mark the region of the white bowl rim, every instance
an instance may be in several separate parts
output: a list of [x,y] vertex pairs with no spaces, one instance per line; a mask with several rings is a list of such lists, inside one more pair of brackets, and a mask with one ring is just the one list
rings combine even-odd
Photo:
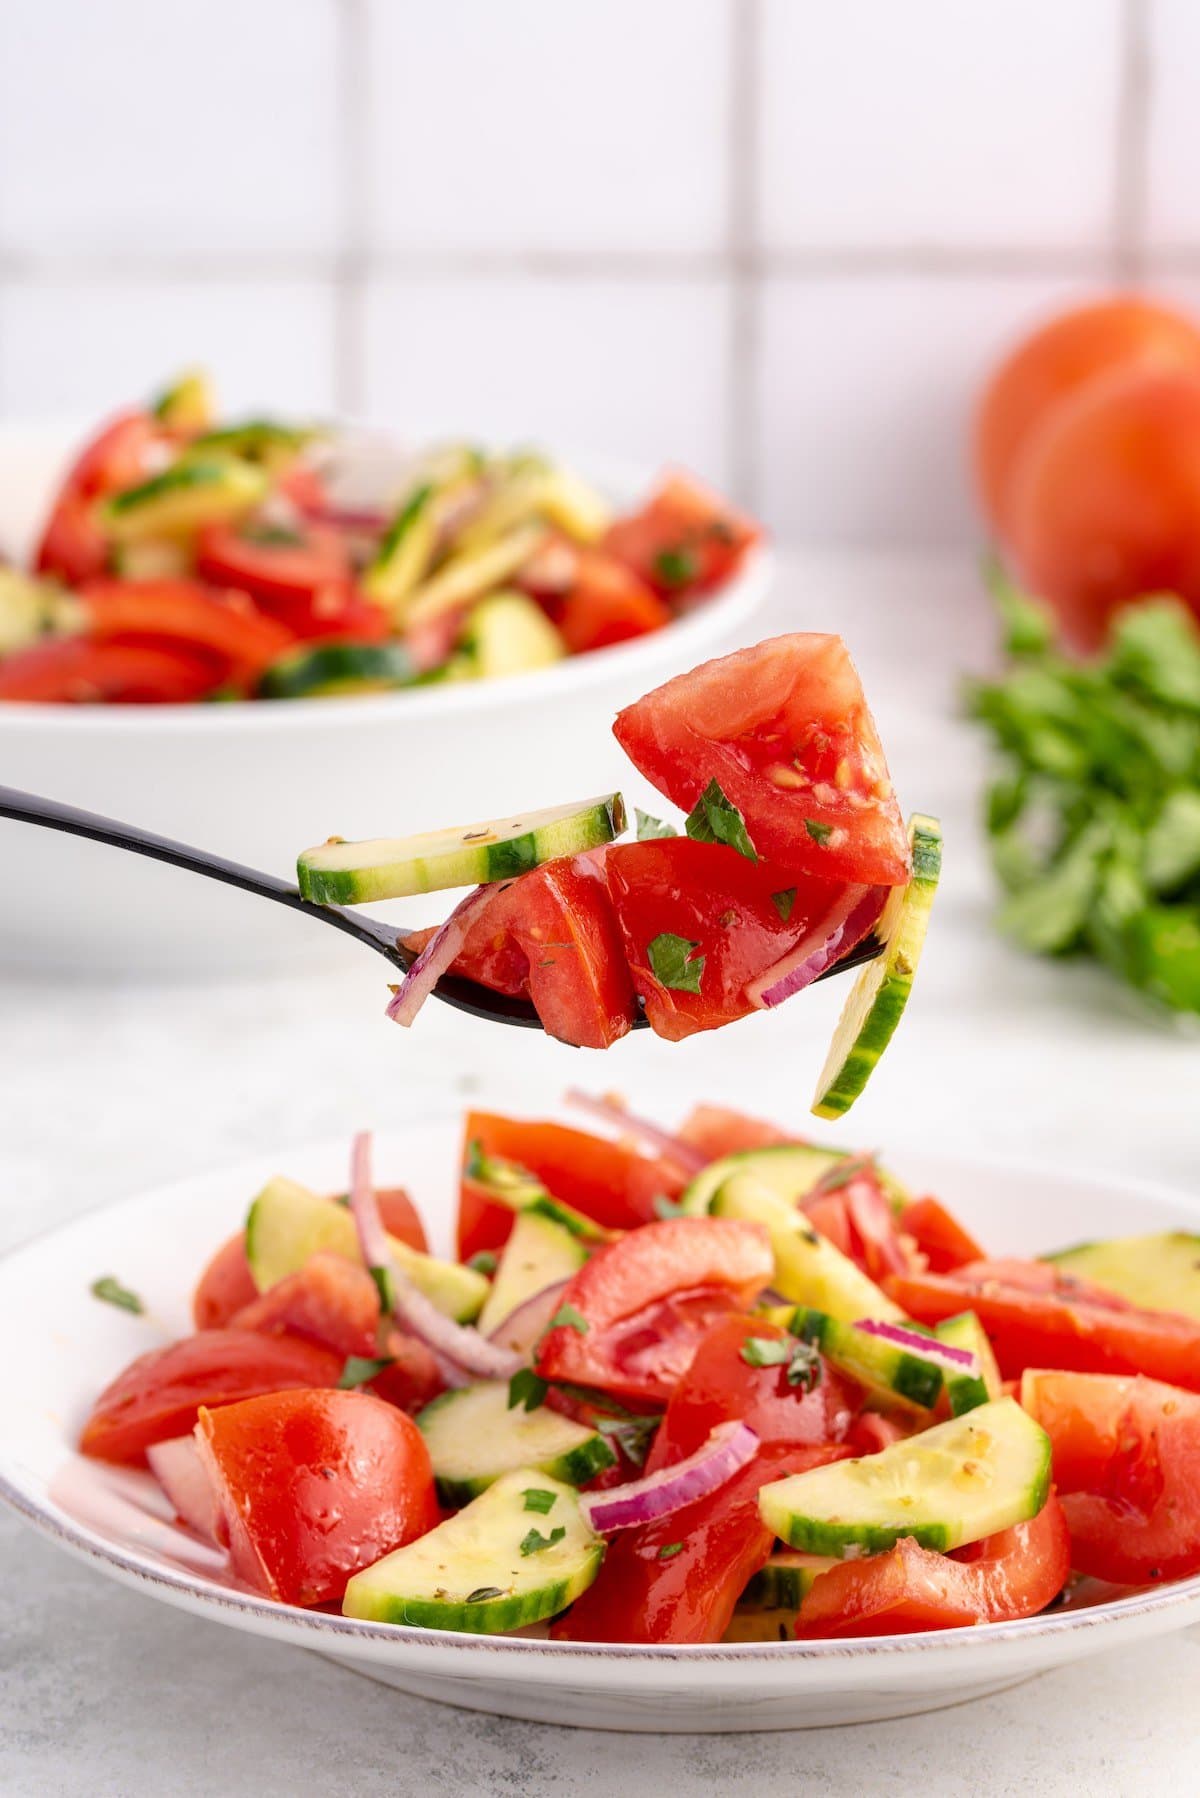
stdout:
[[[1071,1635],[1104,1626],[1106,1647],[1124,1630],[1174,1608],[1194,1608],[1200,1601],[1200,1574],[1083,1608],[957,1630],[824,1641],[674,1645],[565,1642],[442,1631],[408,1625],[378,1624],[311,1611],[228,1589],[157,1566],[147,1558],[118,1549],[84,1525],[60,1519],[14,1484],[0,1467],[0,1500],[44,1535],[75,1556],[103,1568],[126,1583],[153,1588],[166,1601],[214,1618],[231,1611],[258,1633],[293,1639],[316,1650],[410,1643],[463,1662],[485,1655],[513,1658],[514,1668],[531,1661],[553,1668],[581,1663],[597,1668],[631,1659],[663,1668],[694,1662],[728,1664],[915,1660],[951,1648],[978,1654],[993,1644]],[[1200,1203],[1170,1185],[1010,1157],[954,1153],[946,1161],[1006,1173],[1014,1179],[1044,1179],[1087,1186],[1136,1203],[1139,1198],[1200,1215]],[[135,1201],[153,1199],[168,1205],[173,1195],[199,1183],[236,1177],[246,1161],[120,1197],[8,1249],[0,1258],[4,1265],[69,1233],[78,1224]],[[332,1138],[293,1147],[292,1155],[328,1151]]]

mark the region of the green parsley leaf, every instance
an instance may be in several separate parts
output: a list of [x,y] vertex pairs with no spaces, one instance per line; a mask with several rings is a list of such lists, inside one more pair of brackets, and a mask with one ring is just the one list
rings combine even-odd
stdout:
[[832,826],[807,818],[804,821],[807,833],[813,841],[821,845],[826,844],[832,832]]
[[558,1496],[550,1490],[538,1488],[530,1488],[523,1491],[524,1505],[524,1511],[546,1514],[552,1509],[556,1502]]
[[644,1463],[653,1437],[661,1420],[661,1414],[643,1417],[603,1418],[597,1419],[597,1428],[601,1434],[616,1444],[633,1464],[639,1466]]
[[502,1589],[495,1586],[484,1586],[473,1589],[467,1596],[465,1602],[469,1604],[482,1602],[502,1596]]
[[674,588],[684,586],[694,579],[699,571],[697,559],[693,553],[684,547],[662,549],[654,558],[654,568],[659,578],[666,586]]
[[520,1553],[525,1556],[545,1550],[564,1538],[566,1534],[566,1526],[556,1526],[548,1536],[544,1536],[535,1528],[531,1528],[520,1544]]
[[663,1546],[658,1553],[658,1559],[663,1560],[669,1560],[681,1552],[685,1545],[683,1541],[677,1541]]
[[782,921],[788,922],[795,902],[798,888],[793,887],[788,889],[784,889],[771,894],[771,900]]
[[571,1328],[581,1335],[586,1335],[590,1327],[587,1320],[573,1305],[566,1303],[559,1307],[546,1326],[546,1332],[561,1327]]
[[647,813],[635,806],[636,838],[640,841],[674,838],[678,834],[674,826]]
[[390,1268],[382,1266],[373,1266],[368,1270],[379,1295],[381,1310],[384,1316],[390,1316],[395,1308],[396,1297]]
[[548,1383],[535,1374],[530,1368],[521,1368],[509,1380],[507,1409],[513,1409],[522,1406],[528,1412],[542,1406],[548,1391]]
[[811,1391],[821,1382],[823,1368],[819,1351],[815,1345],[804,1341],[797,1341],[788,1363],[786,1379],[789,1386],[796,1387],[803,1391]]
[[136,1315],[143,1315],[145,1308],[143,1302],[137,1294],[125,1287],[113,1276],[105,1276],[95,1280],[89,1290],[94,1297]]
[[791,1357],[792,1345],[788,1339],[750,1337],[743,1344],[739,1354],[747,1365],[758,1368],[786,1364]]
[[685,829],[690,839],[700,842],[725,844],[752,862],[758,862],[757,853],[747,831],[742,813],[726,796],[714,778],[709,783],[686,820]]
[[653,938],[646,947],[652,972],[661,985],[670,989],[699,994],[701,980],[706,963],[706,957],[693,954],[700,944],[666,931]]
[[819,1383],[822,1370],[819,1351],[810,1343],[789,1336],[782,1339],[750,1337],[744,1342],[740,1351],[742,1359],[750,1366],[759,1367],[784,1366],[787,1370],[787,1384],[809,1391]]
[[656,1194],[651,1202],[656,1218],[664,1220],[684,1215],[682,1201],[673,1200],[664,1194]]
[[470,1257],[466,1264],[469,1268],[486,1276],[494,1275],[498,1266],[499,1256],[493,1251],[480,1251]]
[[342,1390],[349,1390],[362,1386],[388,1367],[394,1365],[394,1357],[368,1358],[351,1356],[346,1359],[337,1387]]

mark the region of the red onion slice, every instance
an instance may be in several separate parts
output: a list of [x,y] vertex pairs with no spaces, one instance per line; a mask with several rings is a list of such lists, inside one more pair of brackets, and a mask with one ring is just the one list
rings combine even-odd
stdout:
[[877,920],[892,889],[878,886],[866,887],[848,887],[842,915],[822,941],[814,946],[810,932],[787,954],[746,986],[746,998],[757,1008],[771,1009],[802,990],[830,968],[862,940]]
[[667,1516],[718,1489],[753,1458],[759,1445],[759,1436],[741,1420],[718,1425],[700,1449],[686,1459],[626,1485],[580,1496],[579,1505],[593,1529],[601,1533],[642,1525]]
[[974,1353],[950,1345],[899,1324],[869,1319],[857,1321],[853,1327],[865,1334],[884,1340],[906,1352],[930,1362],[948,1372],[978,1376],[981,1372],[978,1358]]
[[490,1342],[528,1361],[535,1346],[558,1309],[568,1279],[563,1279],[545,1287],[516,1306],[488,1336]]
[[523,1365],[523,1357],[501,1348],[469,1326],[462,1326],[444,1315],[396,1264],[383,1223],[371,1177],[371,1134],[359,1133],[354,1139],[351,1162],[350,1205],[364,1262],[371,1272],[381,1268],[387,1274],[393,1299],[393,1314],[400,1327],[426,1344],[434,1355],[447,1385],[459,1387],[479,1378],[508,1379]]
[[180,1519],[199,1536],[220,1546],[220,1504],[193,1437],[189,1434],[150,1445],[146,1452],[150,1469]]
[[566,1092],[566,1102],[600,1120],[615,1126],[622,1132],[656,1153],[673,1161],[686,1172],[699,1173],[708,1163],[708,1158],[693,1145],[658,1126],[627,1111],[621,1103],[611,1098],[594,1098],[573,1087]]
[[476,888],[459,903],[413,962],[386,1008],[386,1015],[394,1021],[407,1027],[411,1025],[442,975],[449,970],[460,951],[473,924],[491,900],[511,882],[503,882]]

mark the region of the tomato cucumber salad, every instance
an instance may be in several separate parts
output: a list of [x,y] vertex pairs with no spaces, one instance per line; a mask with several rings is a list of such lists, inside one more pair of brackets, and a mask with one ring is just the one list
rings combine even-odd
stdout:
[[465,444],[442,445],[410,458],[401,479],[390,476],[368,505],[341,500],[351,456],[338,433],[275,418],[220,420],[207,378],[194,372],[176,381],[150,407],[128,410],[109,420],[78,454],[56,493],[28,573],[0,563],[0,699],[36,703],[139,704],[348,695],[512,675],[661,630],[733,578],[762,536],[758,526],[683,472],[668,471],[642,505],[616,516],[604,495],[560,463],[530,449],[503,454]]
[[[217,1250],[194,1291],[195,1334],[141,1355],[100,1394],[80,1436],[83,1454],[153,1473],[185,1528],[226,1553],[230,1580],[282,1604],[333,1608],[354,1619],[495,1634],[542,1624],[559,1641],[680,1644],[891,1635],[1023,1618],[1109,1587],[1147,1587],[1200,1572],[1200,1237],[1171,1233],[1087,1244],[1039,1259],[991,1258],[937,1197],[911,1193],[874,1156],[818,1145],[725,1108],[700,1104],[673,1133],[632,1115],[619,1101],[572,1096],[604,1133],[483,1112],[465,1118],[454,1259],[431,1254],[419,1213],[404,1190],[373,1185],[370,1138],[354,1140],[346,1194],[323,1195],[279,1175],[251,1199],[244,1229]],[[137,1313],[144,1301],[109,1274],[92,1291]]]
[[617,842],[628,821],[620,793],[405,839],[328,840],[299,855],[299,891],[311,902],[344,906],[463,887],[471,889],[442,924],[406,936],[415,958],[387,1009],[396,1021],[410,1026],[441,975],[450,971],[499,992],[529,998],[547,1032],[578,1047],[608,1048],[632,1028],[641,1009],[657,1034],[674,1041],[779,1005],[843,960],[874,934],[882,950],[858,979],[816,1097],[820,1115],[839,1116],[862,1090],[908,999],[941,866],[941,834],[936,820],[919,815],[904,823],[857,672],[840,637],[793,632],[719,658],[671,680],[619,713],[614,734],[636,768],[686,816],[677,824],[637,811],[635,841]]

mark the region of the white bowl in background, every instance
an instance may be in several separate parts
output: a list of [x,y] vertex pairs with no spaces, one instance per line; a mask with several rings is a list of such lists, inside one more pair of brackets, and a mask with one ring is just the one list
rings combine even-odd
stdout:
[[[771,557],[760,549],[726,587],[664,631],[510,679],[357,698],[225,705],[94,707],[0,705],[0,783],[76,804],[287,877],[299,850],[334,833],[350,837],[407,833],[580,798],[623,785],[631,771],[610,733],[615,711],[666,678],[738,643],[771,581]],[[0,819],[0,965],[49,974],[190,975],[294,967],[336,952],[332,933],[226,888],[112,849]],[[77,435],[57,426],[0,428],[0,551],[25,553]],[[651,488],[654,472],[594,461],[584,468],[619,504],[627,504]],[[427,900],[406,914],[427,922],[437,911]]]

